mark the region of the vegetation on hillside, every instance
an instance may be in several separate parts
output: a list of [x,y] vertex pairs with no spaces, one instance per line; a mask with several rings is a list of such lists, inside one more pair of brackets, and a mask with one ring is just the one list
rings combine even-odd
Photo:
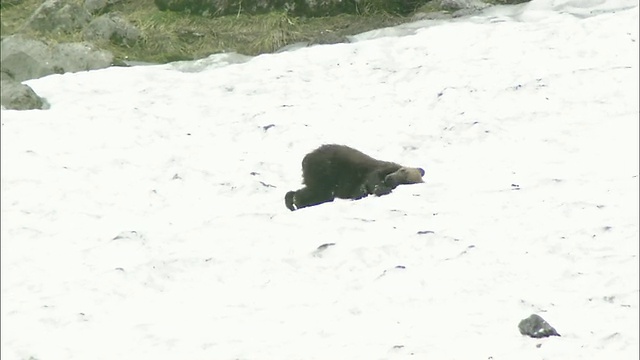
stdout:
[[[343,42],[348,36],[379,28],[397,25],[411,19],[407,17],[363,8],[361,14],[345,14],[331,17],[313,18],[293,17],[284,12],[274,12],[262,15],[247,15],[242,13],[219,17],[210,17],[158,10],[153,0],[124,0],[106,8],[103,12],[117,12],[140,30],[143,35],[135,44],[125,45],[105,41],[96,45],[113,53],[117,59],[122,60],[162,63],[170,61],[199,59],[214,53],[235,52],[250,55],[272,52],[287,45],[302,42],[313,44],[321,44]],[[24,0],[19,5],[3,6],[1,10],[2,36],[21,32],[49,42],[67,42],[82,41],[82,33],[30,33],[22,26],[32,13],[42,4],[42,0]],[[432,4],[436,1],[426,4],[425,9],[429,11],[440,10]]]

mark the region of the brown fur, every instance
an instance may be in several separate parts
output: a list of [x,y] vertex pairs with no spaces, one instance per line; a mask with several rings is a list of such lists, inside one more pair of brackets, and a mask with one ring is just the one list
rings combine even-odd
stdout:
[[379,196],[388,194],[397,186],[403,184],[410,184],[423,182],[424,169],[405,167],[393,162],[377,160],[355,149],[342,145],[329,144],[331,145],[323,145],[305,156],[302,162],[303,180],[305,187],[296,191],[289,191],[285,197],[285,204],[290,210],[294,210],[327,202],[333,201],[336,197],[346,199],[359,199],[373,194]]

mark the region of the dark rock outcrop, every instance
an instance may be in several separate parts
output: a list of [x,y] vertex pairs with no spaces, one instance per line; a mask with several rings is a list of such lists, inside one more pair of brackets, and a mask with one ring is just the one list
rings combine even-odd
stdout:
[[536,314],[532,314],[531,316],[525,319],[521,320],[518,326],[521,334],[529,336],[533,338],[540,338],[552,336],[560,336],[556,330],[541,317]]
[[66,43],[49,45],[39,40],[32,39],[19,35],[13,35],[2,39],[0,54],[2,72],[9,74],[12,78],[19,82],[57,73],[84,71],[109,67],[113,62],[113,56],[110,52],[98,49],[90,43]]
[[83,28],[91,19],[91,15],[83,6],[68,0],[47,0],[32,14],[25,24],[25,26],[33,30],[41,32],[53,32],[51,31],[70,33]]
[[88,41],[110,41],[116,44],[121,45],[130,46],[137,42],[141,37],[141,32],[118,13],[109,13],[99,16],[90,22],[83,32],[84,39]]
[[[109,41],[119,45],[130,46],[140,39],[142,33],[118,14],[107,14],[92,20],[92,13],[98,13],[123,0],[85,0],[84,3],[76,0],[45,0],[24,23],[18,34],[3,36],[0,51],[2,77],[2,105],[8,109],[34,109],[46,107],[46,102],[40,98],[26,85],[21,82],[49,75],[106,68],[114,64],[114,57],[111,52],[97,48],[93,43],[83,42],[50,44],[21,34],[26,33],[44,34],[59,33],[69,34],[83,32],[84,39],[97,42]],[[2,7],[20,4],[17,0],[2,0]]]
[[100,69],[108,67],[113,64],[113,55],[108,51],[99,49],[91,43],[63,43],[52,46],[52,56],[51,61],[54,66],[54,70],[58,73],[74,72]]
[[[27,38],[20,35],[13,35],[3,39],[0,45],[1,72],[9,74],[15,80],[19,82],[30,79],[42,77],[54,73],[53,68],[45,62],[50,58],[50,51],[47,45],[41,41]],[[44,61],[40,61],[36,59],[47,59]]]
[[42,41],[28,38],[21,35],[12,35],[3,39],[0,45],[0,67],[2,74],[2,92],[1,105],[8,109],[24,110],[29,109],[42,109],[47,107],[46,102],[34,93],[32,89],[20,82],[58,73],[84,71],[109,67],[113,62],[113,56],[110,52],[98,49],[88,43],[66,43],[50,45]]
[[45,100],[37,95],[30,87],[15,80],[9,75],[3,72],[1,74],[1,85],[0,104],[6,109],[20,110],[41,109],[49,107]]

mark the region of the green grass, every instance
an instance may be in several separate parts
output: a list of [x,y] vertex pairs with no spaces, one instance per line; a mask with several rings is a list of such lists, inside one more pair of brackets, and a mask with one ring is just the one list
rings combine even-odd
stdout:
[[[282,11],[261,15],[249,15],[241,14],[219,17],[207,17],[167,11],[163,13],[157,9],[152,0],[125,0],[111,6],[108,10],[118,12],[141,31],[143,35],[138,42],[129,46],[120,45],[106,41],[96,45],[113,53],[118,60],[130,60],[162,63],[170,61],[199,59],[214,53],[233,51],[248,55],[255,55],[272,52],[284,46],[298,42],[308,42],[314,44],[334,43],[344,41],[347,36],[379,28],[397,25],[410,19],[393,14],[362,9],[361,14],[351,15],[346,14],[322,18],[303,18],[291,17]],[[42,2],[41,0],[25,0],[19,5],[1,8],[2,36],[19,32],[50,42],[82,41],[82,36],[80,32],[68,34],[60,33],[33,33],[23,28],[23,24]]]

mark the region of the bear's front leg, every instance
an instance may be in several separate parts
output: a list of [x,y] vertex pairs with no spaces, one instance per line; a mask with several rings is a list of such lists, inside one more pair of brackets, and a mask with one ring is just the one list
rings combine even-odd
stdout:
[[364,186],[366,193],[378,196],[386,195],[392,192],[395,187],[388,185],[385,181],[385,177],[380,171],[375,171],[368,175],[365,182]]
[[358,200],[366,197],[371,194],[370,187],[368,183],[363,183],[357,188],[351,196],[350,198],[354,200]]
[[393,188],[387,186],[383,183],[380,183],[374,187],[373,194],[377,196],[381,196],[389,194],[392,192]]

